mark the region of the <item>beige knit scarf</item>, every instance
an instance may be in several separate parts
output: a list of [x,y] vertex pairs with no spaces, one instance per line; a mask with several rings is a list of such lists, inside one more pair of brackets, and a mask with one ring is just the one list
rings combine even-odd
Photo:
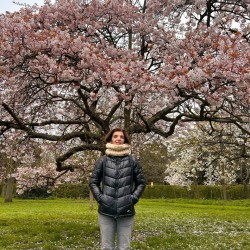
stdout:
[[125,156],[130,154],[131,153],[130,149],[130,145],[128,144],[117,145],[115,144],[107,143],[106,145],[106,149],[105,154],[111,156]]

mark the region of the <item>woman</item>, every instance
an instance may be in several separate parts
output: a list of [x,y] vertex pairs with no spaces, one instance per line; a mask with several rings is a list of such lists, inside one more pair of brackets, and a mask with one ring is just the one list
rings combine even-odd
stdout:
[[98,217],[101,234],[101,248],[107,250],[113,250],[115,247],[115,236],[117,233],[117,250],[126,250],[130,248],[130,243],[132,228],[134,221],[134,217],[135,211],[134,206],[138,201],[145,187],[145,179],[138,161],[130,155],[130,140],[126,131],[117,128],[110,131],[105,137],[106,147],[105,156],[102,156],[96,163],[95,168],[90,179],[89,185],[94,197],[99,204]]

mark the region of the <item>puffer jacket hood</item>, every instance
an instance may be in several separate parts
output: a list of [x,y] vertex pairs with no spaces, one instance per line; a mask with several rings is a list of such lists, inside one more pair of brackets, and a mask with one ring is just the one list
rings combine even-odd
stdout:
[[124,156],[120,157],[116,156],[102,156],[96,163],[95,168],[90,179],[89,185],[93,195],[99,204],[99,213],[117,218],[117,217],[130,216],[135,214],[134,204],[137,203],[144,189],[146,184],[144,176],[142,170],[138,161],[134,157],[130,156]]

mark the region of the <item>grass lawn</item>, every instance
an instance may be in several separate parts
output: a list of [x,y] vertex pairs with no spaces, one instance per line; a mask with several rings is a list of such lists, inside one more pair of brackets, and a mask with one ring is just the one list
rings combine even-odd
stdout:
[[[250,200],[234,201],[181,200],[183,199],[167,200],[152,200],[142,199],[136,206],[137,212],[132,241],[132,245],[131,249],[150,249],[187,250],[192,249],[217,250],[250,250]],[[0,249],[13,250],[50,249],[48,250],[61,249],[66,249],[70,250],[77,249],[86,250],[88,249],[99,250],[99,230],[97,222],[97,210],[89,210],[89,203],[85,200],[67,200],[63,199],[47,200],[15,200],[10,204],[5,203],[0,198]]]

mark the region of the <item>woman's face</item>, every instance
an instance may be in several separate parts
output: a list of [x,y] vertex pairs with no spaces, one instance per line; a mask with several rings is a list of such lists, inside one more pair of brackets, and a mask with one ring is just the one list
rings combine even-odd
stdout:
[[122,131],[115,131],[112,136],[111,141],[112,145],[113,144],[119,145],[124,144],[125,141],[124,134]]

